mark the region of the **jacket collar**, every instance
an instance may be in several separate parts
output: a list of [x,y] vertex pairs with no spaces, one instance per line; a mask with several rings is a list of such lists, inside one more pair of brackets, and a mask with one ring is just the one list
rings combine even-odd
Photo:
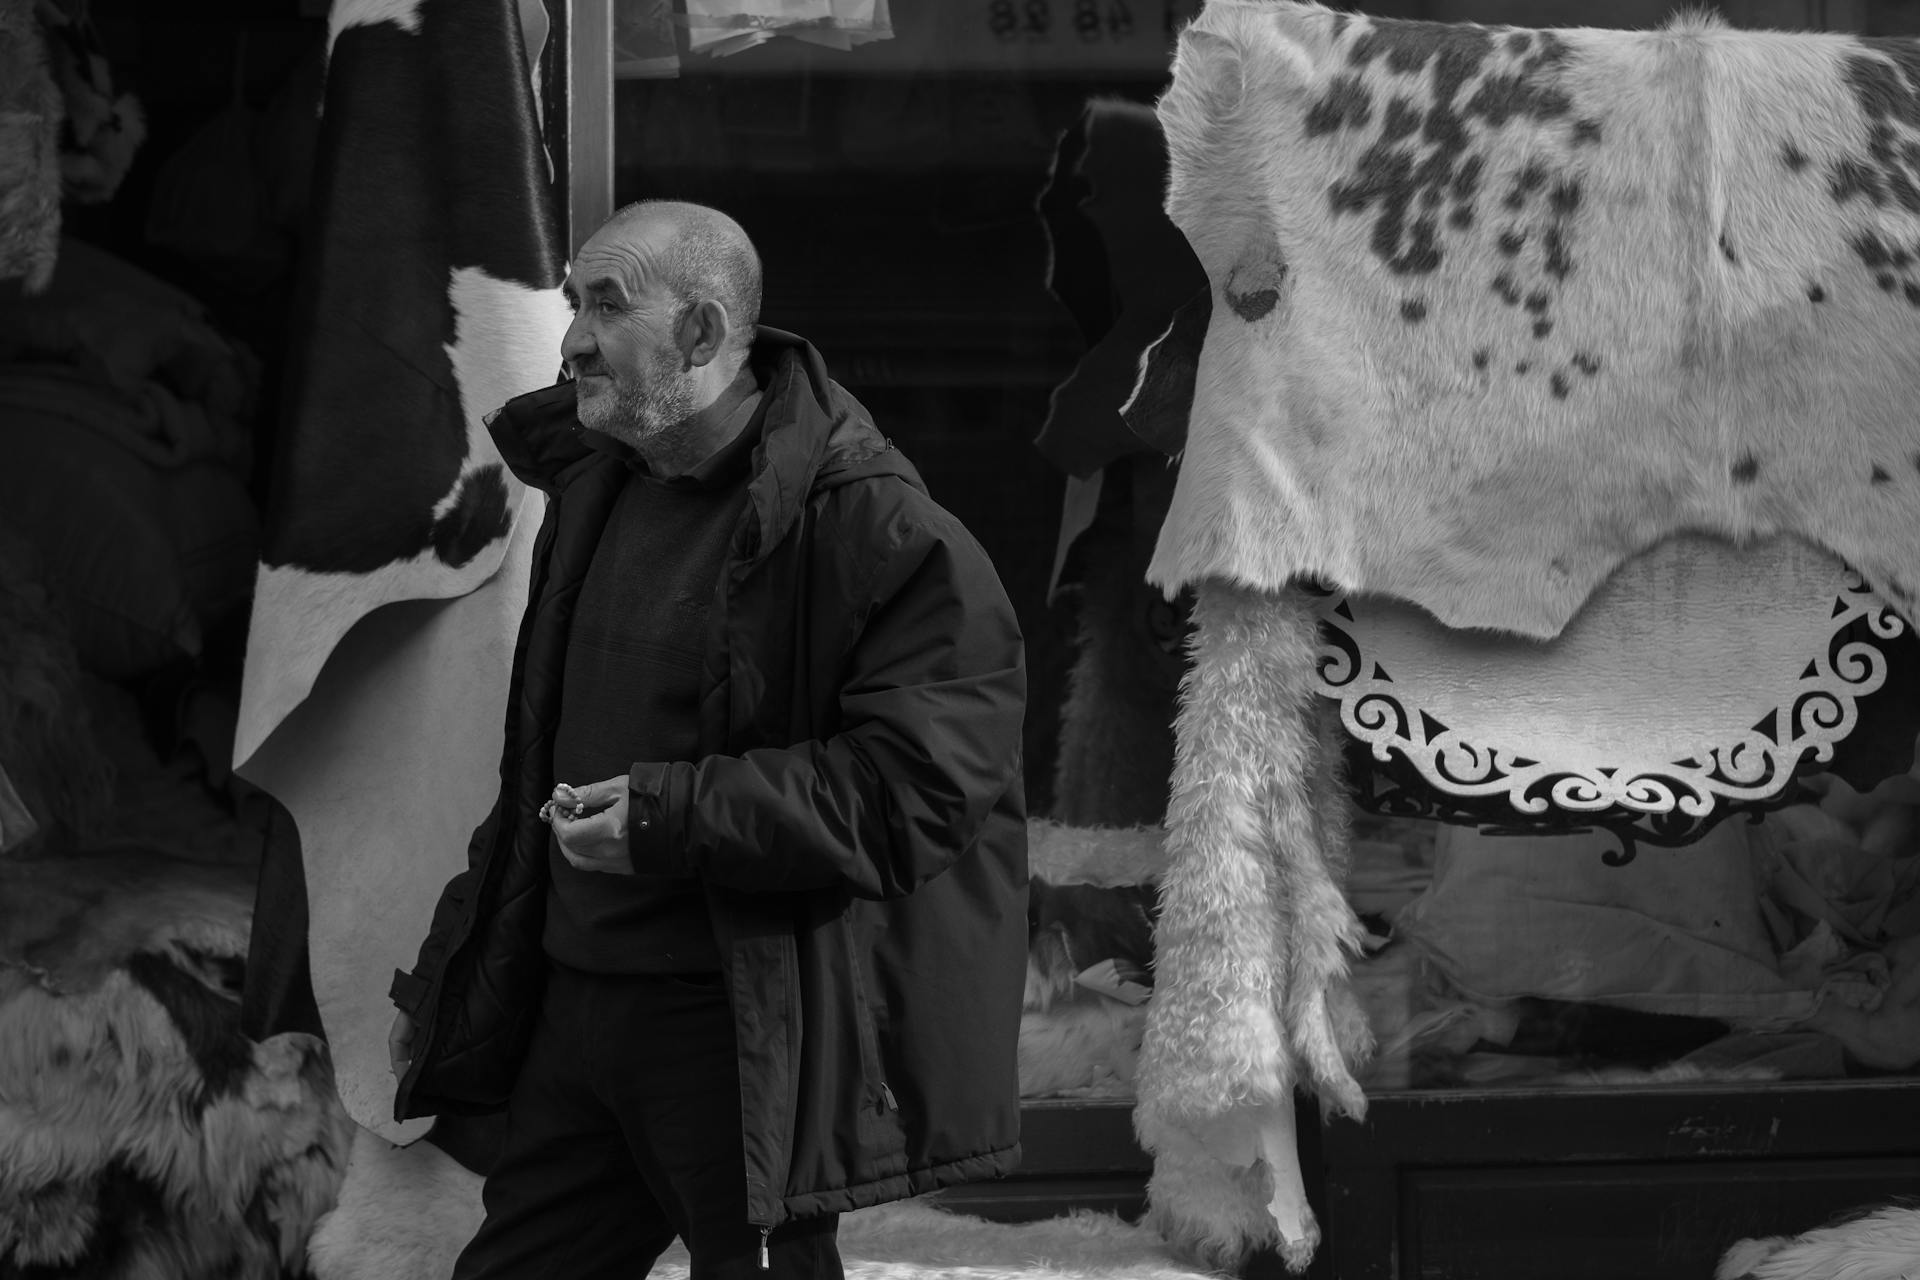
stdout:
[[[754,456],[749,500],[760,516],[761,546],[769,546],[788,526],[813,490],[872,475],[893,474],[924,490],[916,471],[879,432],[862,405],[829,377],[822,355],[807,341],[789,332],[759,326],[750,358],[760,371],[765,394],[766,426]],[[551,494],[559,493],[578,474],[605,460],[632,461],[630,448],[581,426],[577,420],[575,383],[566,381],[511,399],[485,421],[504,462],[522,482]]]

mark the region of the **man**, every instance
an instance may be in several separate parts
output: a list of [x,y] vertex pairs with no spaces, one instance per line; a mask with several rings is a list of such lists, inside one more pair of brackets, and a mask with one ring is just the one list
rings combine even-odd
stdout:
[[500,798],[438,906],[415,972],[395,975],[397,1116],[506,1109],[508,1135],[485,1189],[486,1222],[462,1255],[455,1277],[639,1277],[676,1234],[689,1246],[695,1276],[840,1276],[834,1233],[838,1212],[1008,1170],[1018,1161],[1017,1037],[1025,958],[1026,851],[1020,745],[1024,702],[1023,642],[988,558],[800,338],[757,326],[760,262],[737,223],[701,206],[650,202],[622,210],[581,248],[566,287],[577,312],[562,347],[573,381],[510,401],[489,424],[508,465],[550,495],[513,670]]

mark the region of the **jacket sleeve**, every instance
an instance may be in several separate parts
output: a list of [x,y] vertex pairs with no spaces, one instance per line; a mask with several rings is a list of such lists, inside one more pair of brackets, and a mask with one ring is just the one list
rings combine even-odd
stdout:
[[432,982],[446,962],[453,932],[470,909],[477,883],[482,852],[492,837],[499,819],[500,807],[497,799],[495,807],[470,836],[466,868],[450,879],[436,904],[427,936],[420,948],[414,971],[396,970],[390,989],[390,998],[397,1007],[419,1021]]
[[861,596],[867,614],[849,653],[838,699],[839,730],[825,739],[690,762],[636,764],[630,772],[629,845],[637,871],[695,875],[715,884],[747,891],[794,891],[844,883],[858,897],[901,896],[945,869],[967,850],[1020,771],[1025,679],[1022,639],[1010,603],[985,553],[956,523],[906,541],[885,554]]

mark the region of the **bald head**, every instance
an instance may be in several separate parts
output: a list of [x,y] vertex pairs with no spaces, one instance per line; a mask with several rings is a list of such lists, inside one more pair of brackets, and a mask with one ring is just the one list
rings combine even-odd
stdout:
[[594,237],[643,235],[657,247],[652,261],[660,282],[676,296],[683,312],[709,299],[723,306],[728,320],[728,352],[736,365],[750,349],[760,310],[762,283],[760,258],[746,232],[734,219],[714,208],[687,202],[648,199],[622,207],[596,232]]

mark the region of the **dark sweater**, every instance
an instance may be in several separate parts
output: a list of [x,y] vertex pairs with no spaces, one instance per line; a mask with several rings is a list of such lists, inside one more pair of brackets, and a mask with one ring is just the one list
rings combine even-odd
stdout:
[[[625,775],[634,763],[697,759],[697,707],[710,611],[729,544],[745,502],[751,453],[761,433],[762,397],[755,397],[735,416],[744,426],[729,444],[685,476],[660,480],[635,464],[590,563],[568,638],[559,725],[554,744],[554,777],[577,785]],[[552,959],[569,967],[595,973],[711,972],[721,967],[703,893],[696,879],[641,872],[631,876],[577,870],[564,859],[555,839],[549,847],[550,882],[543,947]]]

